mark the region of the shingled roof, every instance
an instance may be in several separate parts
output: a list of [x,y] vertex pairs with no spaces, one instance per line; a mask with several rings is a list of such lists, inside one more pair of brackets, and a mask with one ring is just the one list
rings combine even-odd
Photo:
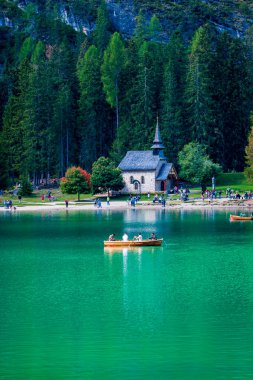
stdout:
[[171,171],[173,165],[171,164],[173,163],[164,163],[160,169],[157,177],[156,180],[160,180],[162,181],[167,179]]
[[147,170],[156,170],[160,160],[160,158],[158,155],[154,155],[152,150],[148,151],[128,151],[126,155],[123,159],[119,165],[119,168],[124,171]]

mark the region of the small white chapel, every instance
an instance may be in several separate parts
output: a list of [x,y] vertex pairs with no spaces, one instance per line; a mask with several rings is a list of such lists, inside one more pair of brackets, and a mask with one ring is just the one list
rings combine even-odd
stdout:
[[158,122],[158,118],[157,121],[155,136],[151,150],[143,151],[128,151],[126,155],[120,163],[118,167],[121,169],[125,185],[121,192],[127,194],[134,194],[164,192],[169,192],[175,185],[178,179],[178,175],[173,164],[167,162],[167,159],[164,155],[164,150],[165,148],[162,142]]

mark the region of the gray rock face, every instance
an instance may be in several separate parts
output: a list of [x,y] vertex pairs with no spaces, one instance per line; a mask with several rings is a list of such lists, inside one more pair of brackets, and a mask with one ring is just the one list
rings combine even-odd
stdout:
[[[249,2],[239,2],[235,0],[228,2],[217,0],[203,0],[195,5],[188,0],[182,0],[160,1],[159,7],[151,0],[105,0],[109,13],[112,24],[117,31],[121,32],[125,38],[130,38],[134,33],[136,25],[136,18],[141,8],[145,24],[148,24],[153,14],[157,15],[160,21],[162,27],[162,31],[156,39],[162,41],[167,41],[175,30],[179,30],[186,41],[191,39],[192,35],[197,28],[207,22],[211,23],[221,32],[226,31],[231,35],[235,37],[243,37],[248,28],[253,25],[253,3]],[[94,12],[92,17],[84,14],[76,14],[73,6],[71,6],[71,1],[61,0],[57,0],[59,15],[62,21],[77,30],[89,35],[95,27],[95,19]],[[36,3],[39,11],[39,4],[42,4],[37,0],[8,0],[12,3],[22,9],[30,3]],[[15,22],[4,15],[0,15],[0,24],[3,26],[13,27]]]
[[147,24],[149,22],[153,14],[156,14],[160,20],[162,28],[162,32],[158,39],[164,41],[168,40],[171,34],[175,30],[180,30],[186,40],[190,38],[196,29],[207,22],[211,23],[221,32],[226,31],[231,35],[235,37],[242,37],[249,27],[253,25],[253,5],[247,5],[247,10],[245,9],[246,5],[244,4],[244,8],[241,8],[236,1],[231,1],[228,5],[218,0],[202,0],[203,6],[192,6],[189,1],[184,0],[164,1],[159,8],[152,6],[152,1],[148,1],[118,0],[106,0],[107,5],[112,23],[116,30],[120,31],[125,37],[129,37],[133,35],[136,24],[136,17],[141,8],[144,19]]
[[136,22],[136,18],[137,14],[134,5],[133,0],[122,1],[112,0],[106,0],[107,6],[109,13],[111,21],[116,30],[119,30],[125,37],[129,37],[133,35],[135,30]]

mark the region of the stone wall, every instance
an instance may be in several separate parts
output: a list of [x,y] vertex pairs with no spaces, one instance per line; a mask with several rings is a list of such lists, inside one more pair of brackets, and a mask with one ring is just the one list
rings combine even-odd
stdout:
[[[146,193],[150,192],[153,193],[156,191],[155,184],[155,171],[131,171],[122,173],[125,184],[125,186],[121,191],[121,193],[137,194],[142,193]],[[133,176],[133,180],[135,180],[139,181],[141,185],[140,184],[141,189],[135,190],[135,185],[130,183],[130,177]],[[141,177],[144,176],[145,183],[143,185],[141,182]]]

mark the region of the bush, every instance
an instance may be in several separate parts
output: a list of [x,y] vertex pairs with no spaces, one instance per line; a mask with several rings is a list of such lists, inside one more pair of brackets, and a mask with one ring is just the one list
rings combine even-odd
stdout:
[[71,194],[78,194],[78,200],[80,200],[80,194],[84,193],[88,193],[91,189],[91,183],[90,179],[91,175],[80,167],[71,167],[66,171],[65,176],[66,177],[61,178],[60,183],[60,187],[62,191],[62,193]]

